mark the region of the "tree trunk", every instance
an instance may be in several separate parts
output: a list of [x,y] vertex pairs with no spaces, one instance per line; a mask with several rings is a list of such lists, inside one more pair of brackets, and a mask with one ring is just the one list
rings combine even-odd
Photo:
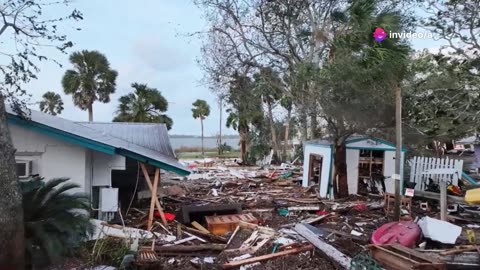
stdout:
[[239,132],[240,138],[241,157],[241,158],[244,163],[245,163],[246,149],[246,138],[247,134],[246,131],[245,131],[241,129]]
[[311,139],[317,139],[321,136],[320,135],[318,131],[318,124],[317,115],[317,111],[316,109],[312,109],[312,110],[310,113],[310,117],[311,123],[310,128],[311,126]]
[[267,102],[268,111],[270,127],[271,130],[272,144],[275,156],[278,158],[279,156],[279,150],[276,132],[275,125],[273,117],[272,105],[271,102]]
[[291,110],[292,109],[288,110],[286,121],[284,139],[283,152],[282,157],[285,162],[287,158],[287,149],[289,149],[289,134],[291,115]]
[[305,108],[301,108],[299,114],[300,117],[299,122],[300,120],[302,142],[308,140],[308,126],[307,115],[304,109]]
[[7,124],[7,120],[4,99],[0,93],[0,186],[1,195],[0,202],[0,269],[24,269],[24,230],[23,219],[22,196],[20,191],[16,174],[15,158],[14,154],[15,150],[12,143],[10,133]]
[[200,118],[201,122],[201,143],[202,153],[202,157],[205,158],[204,151],[204,133],[203,122],[203,118]]
[[94,103],[90,104],[88,108],[88,112],[89,122],[93,122],[93,104]]
[[346,154],[346,149],[345,140],[341,140],[338,144],[335,144],[334,163],[336,177],[334,183],[338,185],[338,198],[343,198],[349,196],[348,187],[347,169]]

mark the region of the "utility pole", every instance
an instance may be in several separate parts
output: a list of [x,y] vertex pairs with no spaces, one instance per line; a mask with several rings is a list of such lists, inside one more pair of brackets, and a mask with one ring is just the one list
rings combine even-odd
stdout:
[[395,92],[396,103],[395,108],[396,130],[395,129],[396,139],[396,144],[395,167],[395,172],[394,176],[395,186],[395,193],[394,216],[394,220],[397,221],[400,219],[400,200],[401,178],[402,172],[401,174],[402,151],[402,100],[401,89],[400,87],[396,82],[395,87],[396,87]]
[[219,97],[219,109],[220,113],[219,130],[219,141],[218,150],[218,154],[221,155],[223,151],[222,150],[222,113],[222,103],[223,97],[221,94]]

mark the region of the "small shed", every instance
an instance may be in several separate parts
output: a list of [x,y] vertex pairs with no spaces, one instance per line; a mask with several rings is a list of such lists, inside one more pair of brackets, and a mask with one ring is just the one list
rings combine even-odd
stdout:
[[[349,194],[367,193],[366,188],[372,175],[380,175],[385,177],[385,188],[387,193],[394,193],[394,181],[391,176],[395,173],[395,151],[396,149],[394,144],[380,139],[364,136],[351,136],[346,142],[347,173]],[[332,181],[334,166],[334,146],[333,142],[325,140],[315,140],[304,142],[304,160],[302,186],[306,187],[318,183],[320,186],[320,196],[332,198]],[[403,147],[402,152],[401,172],[403,172],[404,161],[406,149]],[[380,193],[384,190],[379,188]]]

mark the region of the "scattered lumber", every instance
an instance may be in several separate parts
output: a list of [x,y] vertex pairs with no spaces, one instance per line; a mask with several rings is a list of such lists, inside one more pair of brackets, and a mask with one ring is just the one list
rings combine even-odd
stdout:
[[227,243],[228,240],[225,238],[221,236],[217,236],[210,233],[206,233],[202,231],[197,230],[193,228],[188,227],[182,224],[182,229],[185,231],[195,235],[204,239],[208,239],[213,242],[216,243]]
[[440,255],[444,256],[449,255],[457,254],[470,251],[476,251],[477,249],[477,247],[473,245],[467,245],[463,246],[456,246],[455,248],[447,250],[440,252]]
[[322,227],[321,229],[328,232],[344,237],[349,238],[356,241],[361,243],[362,244],[368,244],[369,241],[367,239],[357,236],[343,232],[338,230]]
[[318,234],[311,230],[310,228],[316,228],[308,224],[298,224],[295,226],[295,230],[326,255],[336,264],[346,269],[349,269],[351,264],[351,258],[341,252],[334,247],[320,239]]
[[316,199],[299,199],[287,198],[283,198],[281,199],[286,201],[293,202],[307,204],[320,204],[321,202],[320,200]]
[[326,218],[334,216],[333,212],[328,214],[322,215],[318,217],[311,219],[307,219],[301,222],[302,223],[311,224],[321,221]]
[[210,231],[208,230],[196,221],[193,221],[191,224],[192,226],[198,230],[203,232],[206,233],[210,233]]
[[[419,197],[427,199],[440,200],[440,194],[438,193],[431,192],[425,191],[415,190],[414,197]],[[455,203],[464,204],[466,203],[463,197],[454,196],[450,195],[447,195],[447,199],[449,203]]]
[[269,254],[261,256],[246,259],[237,261],[233,261],[222,265],[223,270],[224,269],[229,269],[237,267],[248,264],[265,261],[276,258],[285,256],[304,252],[308,251],[313,250],[314,247],[311,245],[307,245],[302,247],[301,247],[276,253]]
[[434,258],[421,253],[412,249],[407,248],[397,244],[391,245],[370,245],[368,246],[373,257],[380,265],[389,269],[396,270],[424,269],[428,269],[432,270],[436,269],[441,270],[445,269],[445,264],[441,261]]
[[226,245],[222,244],[200,244],[198,245],[177,245],[163,246],[159,246],[155,247],[155,251],[158,252],[170,252],[183,253],[205,251],[223,251]]

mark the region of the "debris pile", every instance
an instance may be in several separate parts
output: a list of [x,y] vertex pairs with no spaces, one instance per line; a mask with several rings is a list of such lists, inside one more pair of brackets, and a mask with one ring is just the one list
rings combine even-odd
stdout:
[[[289,269],[292,264],[298,269],[425,269],[455,269],[449,267],[460,266],[464,269],[478,269],[480,265],[480,250],[477,246],[476,236],[480,231],[473,218],[469,219],[463,214],[450,213],[450,222],[439,220],[435,201],[421,197],[402,198],[402,221],[392,221],[391,208],[392,195],[351,196],[341,200],[318,199],[318,185],[307,188],[301,186],[302,169],[290,164],[265,168],[242,167],[232,163],[229,168],[224,164],[208,163],[208,166],[190,166],[195,172],[186,179],[165,176],[159,198],[164,214],[157,213],[149,231],[143,230],[148,223],[149,203],[138,204],[125,219],[125,225],[111,225],[97,221],[97,225],[108,235],[130,239],[132,250],[136,250],[134,264],[142,267],[188,269]],[[161,214],[166,218],[166,224],[160,219]]]

